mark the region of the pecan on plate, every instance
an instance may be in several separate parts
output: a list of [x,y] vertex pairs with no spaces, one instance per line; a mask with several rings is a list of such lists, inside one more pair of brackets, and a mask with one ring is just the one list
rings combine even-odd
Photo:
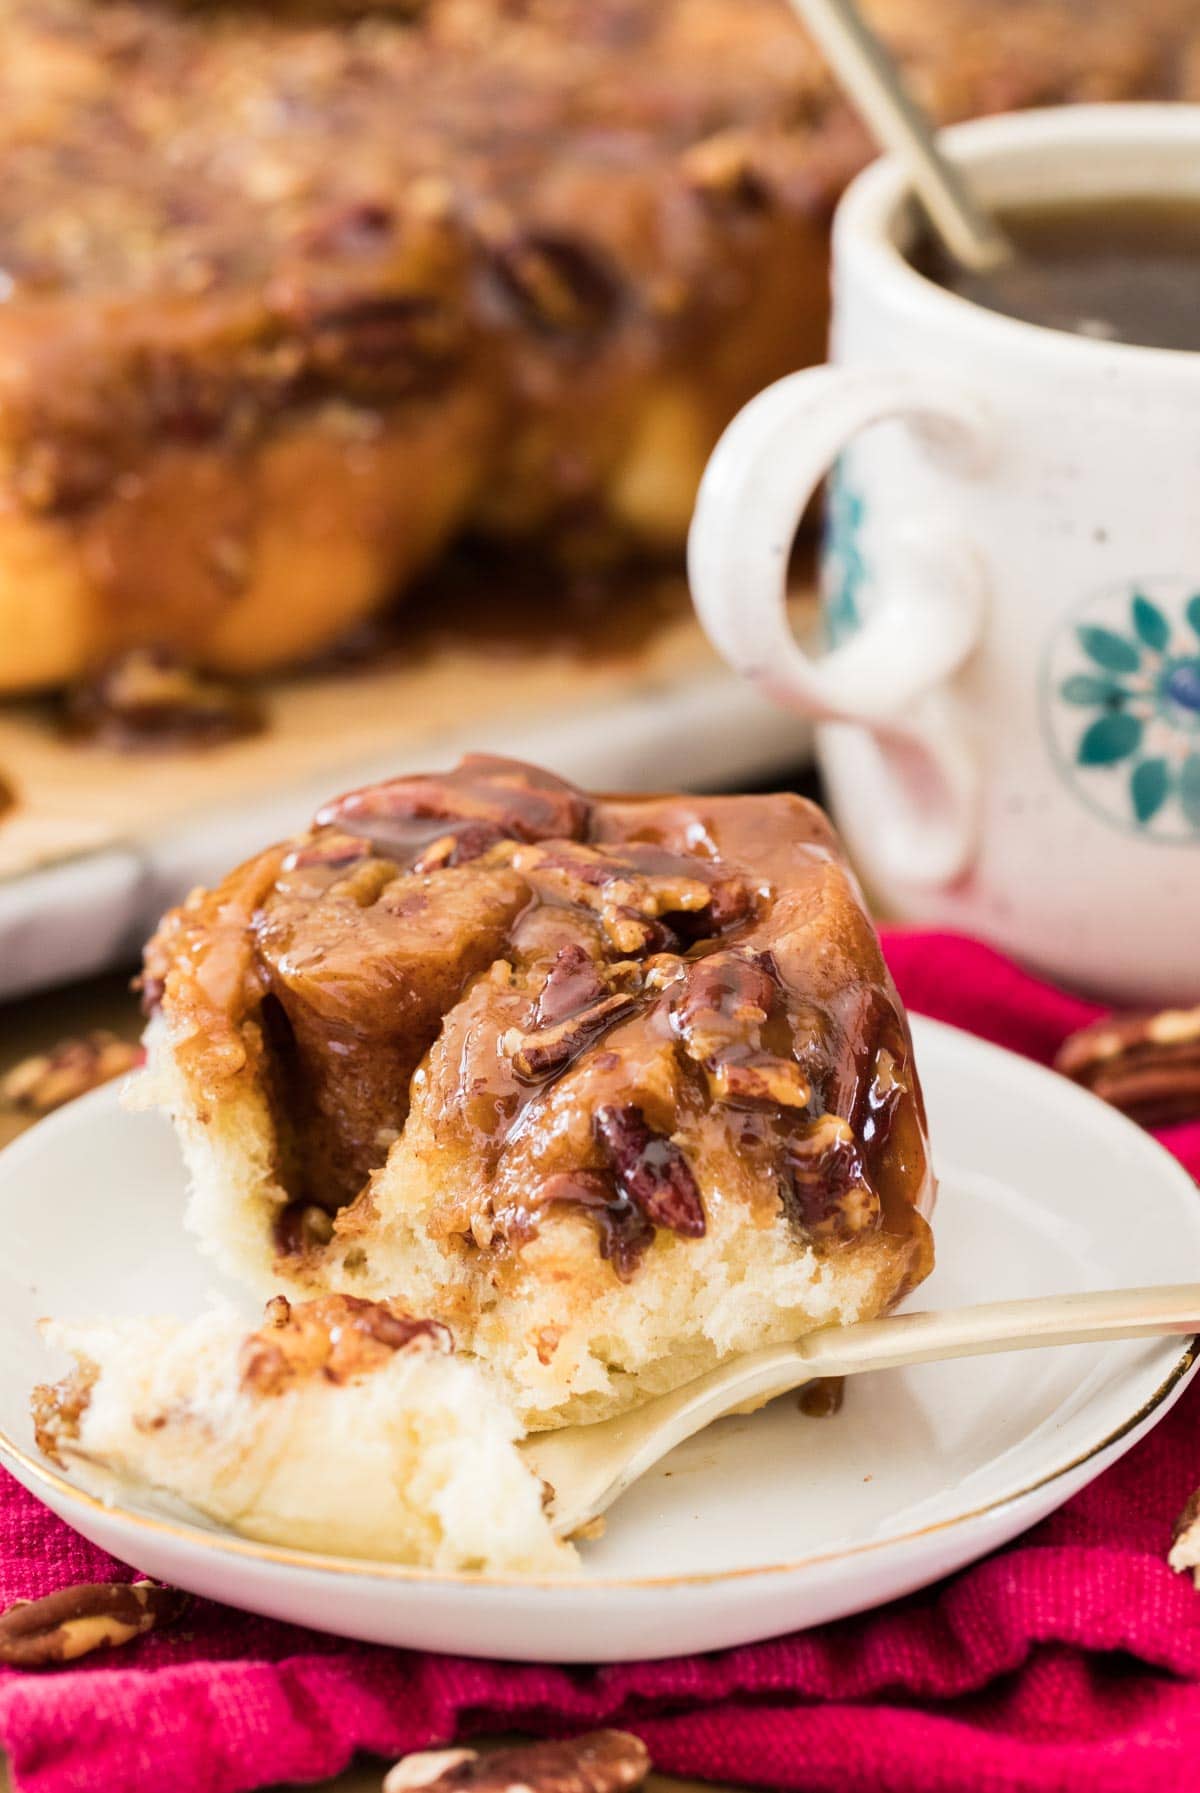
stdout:
[[0,1079],[0,1106],[39,1118],[95,1088],[133,1070],[142,1060],[142,1048],[105,1030],[95,1030],[83,1036],[63,1040],[47,1051],[24,1058]]
[[599,1730],[569,1740],[518,1745],[482,1755],[470,1749],[450,1749],[418,1753],[404,1758],[390,1770],[384,1781],[384,1793],[409,1793],[409,1789],[425,1789],[432,1793],[629,1793],[643,1783],[652,1765],[645,1745],[634,1735],[619,1730]]
[[67,1587],[34,1601],[18,1601],[0,1616],[0,1665],[31,1669],[58,1665],[77,1659],[101,1647],[121,1645],[179,1617],[189,1603],[187,1594],[143,1580],[132,1583],[96,1583]]
[[1167,1009],[1148,1014],[1113,1015],[1067,1037],[1054,1060],[1056,1068],[1144,1126],[1153,1127],[1200,1117],[1200,1006],[1186,1009]]

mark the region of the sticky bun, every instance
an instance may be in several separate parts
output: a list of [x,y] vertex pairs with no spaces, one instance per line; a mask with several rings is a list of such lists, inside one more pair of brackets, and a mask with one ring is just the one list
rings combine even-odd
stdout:
[[261,1292],[394,1299],[450,1327],[462,1347],[499,1373],[527,1427],[596,1419],[691,1377],[729,1354],[886,1310],[929,1271],[932,1179],[909,1031],[858,890],[823,814],[798,796],[592,796],[529,766],[475,755],[450,773],[393,779],[326,804],[307,834],[268,850],[169,914],[147,952],[149,1090],[174,1112],[191,1174],[190,1222],[205,1246]]

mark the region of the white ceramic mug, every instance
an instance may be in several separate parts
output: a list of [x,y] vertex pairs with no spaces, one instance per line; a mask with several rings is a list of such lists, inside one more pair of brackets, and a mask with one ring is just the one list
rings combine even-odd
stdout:
[[[888,914],[976,931],[1062,979],[1126,1002],[1200,1001],[1200,353],[1147,349],[1049,330],[987,311],[919,276],[901,254],[914,220],[904,173],[887,160],[868,169],[845,194],[835,222],[832,364],[784,378],[746,406],[717,445],[700,490],[688,549],[692,589],[701,620],[720,652],[775,700],[816,718],[821,760],[837,821],[871,892]],[[946,132],[944,142],[991,203],[1177,194],[1200,201],[1200,106],[1070,107],[985,120]],[[804,505],[832,472],[822,583],[827,652],[817,658],[792,637],[785,604],[787,552]]]

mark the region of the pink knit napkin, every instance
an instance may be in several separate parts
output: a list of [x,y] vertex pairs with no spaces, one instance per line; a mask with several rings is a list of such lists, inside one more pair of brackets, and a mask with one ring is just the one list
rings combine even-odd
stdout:
[[[614,1721],[640,1732],[664,1772],[812,1793],[1130,1793],[1192,1793],[1200,1784],[1200,1596],[1164,1562],[1173,1519],[1200,1478],[1200,1381],[1145,1441],[1060,1511],[1013,1544],[937,1586],[876,1612],[783,1639],[708,1656],[592,1669],[500,1664],[358,1646],[199,1601],[183,1627],[73,1667],[34,1674],[0,1670],[0,1736],[21,1793],[162,1793],[220,1793],[333,1774],[359,1749],[386,1756],[499,1728],[558,1734]],[[1033,979],[990,950],[954,936],[891,933],[885,945],[900,988],[909,1005],[1047,1062],[1063,1036],[1100,1012]],[[0,1605],[74,1582],[127,1574],[0,1475]],[[1200,1124],[1161,1135],[1194,1174],[1200,1174]]]

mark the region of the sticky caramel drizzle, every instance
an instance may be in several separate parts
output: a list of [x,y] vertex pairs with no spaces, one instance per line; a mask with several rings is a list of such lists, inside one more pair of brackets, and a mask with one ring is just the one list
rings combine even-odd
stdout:
[[[566,1204],[594,1219],[600,1251],[628,1278],[660,1229],[690,1240],[706,1233],[704,1187],[733,1188],[758,1224],[782,1211],[805,1239],[828,1248],[871,1229],[909,1238],[927,1173],[922,1118],[903,1015],[820,812],[791,797],[590,799],[562,781],[516,763],[474,755],[450,774],[390,781],[341,798],[320,810],[312,833],[278,858],[244,926],[250,956],[239,1004],[258,1018],[264,1079],[281,1144],[279,1173],[292,1198],[280,1221],[279,1249],[299,1254],[328,1242],[330,1216],[362,1196],[404,1127],[414,1086],[437,1105],[438,1140],[466,1152],[470,1190],[440,1224],[489,1249],[521,1248],[550,1210]],[[834,935],[824,936],[823,904],[831,878],[842,892]]]

